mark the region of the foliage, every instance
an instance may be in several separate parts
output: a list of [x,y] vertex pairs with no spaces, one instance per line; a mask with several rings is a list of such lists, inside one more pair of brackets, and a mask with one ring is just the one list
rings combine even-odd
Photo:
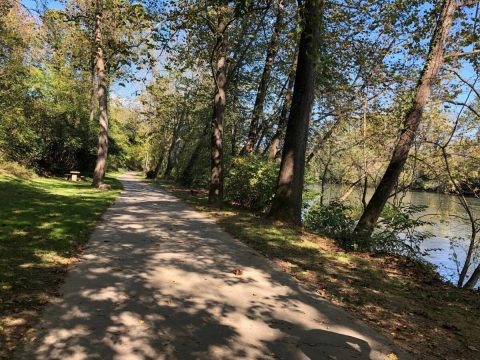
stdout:
[[23,166],[15,162],[11,162],[5,161],[0,158],[0,174],[6,175],[10,175],[23,179],[30,179],[35,177],[35,173],[30,169]]
[[[0,88],[11,89],[0,97],[0,151],[6,160],[14,161],[26,166],[50,172],[59,173],[76,168],[83,170],[91,166],[92,154],[91,149],[95,142],[95,132],[88,122],[88,103],[89,99],[88,74],[79,67],[82,60],[74,56],[72,43],[85,44],[85,40],[78,28],[66,25],[61,21],[49,19],[40,27],[21,7],[14,5],[2,19],[10,24],[10,32],[22,40],[13,44],[3,60],[5,75],[0,77]],[[51,51],[50,56],[42,61],[38,61],[44,54],[42,47]],[[65,57],[69,57],[71,61],[65,61]],[[60,34],[65,37],[62,41]]]
[[[420,250],[423,241],[432,236],[429,232],[423,231],[422,227],[431,223],[423,220],[419,215],[428,207],[416,205],[395,206],[391,204],[387,204],[378,223],[375,231],[371,238],[358,240],[352,245],[352,250],[360,250],[378,252],[395,255],[403,255],[414,258],[419,258],[428,252]],[[334,201],[324,206],[317,201],[307,208],[304,215],[304,223],[306,228],[320,234],[331,236],[338,239],[348,239],[356,223],[355,219],[359,214],[359,210],[351,205]]]
[[[91,24],[71,21],[71,17],[75,19],[87,19],[86,15],[78,16],[77,11],[89,12],[79,2],[69,1],[65,11],[49,10],[44,12],[39,23],[20,5],[13,2],[2,4],[0,11],[0,29],[9,29],[1,32],[0,63],[0,153],[2,158],[42,172],[60,175],[73,169],[91,173],[95,162],[98,127],[97,121],[90,121],[92,85],[90,50],[91,34]],[[113,167],[130,165],[139,168],[139,150],[124,138],[132,139],[131,129],[138,125],[138,116],[130,116],[128,129],[121,110],[126,106],[112,103],[109,108],[111,115],[110,157]],[[110,80],[127,76],[127,68],[132,62],[132,55],[136,48],[129,45],[136,39],[135,31],[127,27],[123,27],[114,33],[107,29],[106,40],[109,45],[107,53],[112,53],[108,61]],[[126,3],[120,1],[116,6],[126,10]],[[139,13],[134,16],[145,20],[145,14]],[[107,13],[106,17],[111,23],[113,14]],[[123,39],[115,42],[110,37]],[[134,112],[131,108],[123,112]]]
[[424,212],[427,206],[411,205],[404,205],[399,207],[387,204],[382,212],[382,216],[372,237],[370,246],[372,250],[379,251],[391,254],[405,255],[414,258],[419,258],[427,253],[421,250],[421,246],[422,242],[432,236],[432,234],[422,230],[422,226],[431,224],[430,222],[422,220],[419,215]]
[[304,217],[304,223],[306,228],[315,232],[341,239],[347,237],[353,229],[355,222],[351,217],[352,208],[350,206],[340,202],[332,202],[327,205],[323,205],[318,202],[314,202],[306,211]]
[[[156,1],[104,0],[102,4],[102,40],[108,80],[109,164],[114,167],[127,167],[178,179],[192,187],[208,187],[212,104],[215,85],[212,81],[212,65],[221,35],[228,38],[228,62],[225,117],[222,129],[223,174],[226,178],[226,196],[228,200],[258,210],[268,207],[275,185],[277,164],[264,161],[273,137],[286,121],[278,122],[288,113],[289,103],[285,89],[292,71],[301,28],[299,1],[283,0],[284,20],[278,34],[270,78],[266,84],[264,109],[259,116],[254,158],[242,159],[236,157],[246,141],[255,100],[271,41],[279,2],[261,1],[227,2],[224,9],[228,24],[221,34],[216,29],[220,6],[215,2],[178,0],[165,3]],[[413,2],[342,0],[338,3],[326,2],[322,30],[322,43],[316,68],[315,105],[308,131],[307,158],[309,179],[304,182],[308,190],[310,181],[375,187],[384,173],[425,58],[440,2],[422,0]],[[80,0],[62,0],[56,6],[40,1],[44,6],[30,13],[26,9],[34,3],[5,0],[0,3],[0,158],[49,174],[59,174],[75,168],[85,173],[92,171],[96,153],[98,122],[90,119],[92,94],[95,83],[92,54],[96,51],[92,37],[95,23],[95,2]],[[445,64],[434,86],[432,96],[398,186],[452,192],[452,182],[446,174],[438,144],[450,136],[457,113],[459,121],[448,150],[452,175],[462,191],[470,194],[479,193],[479,103],[470,87],[477,57],[460,53],[471,50],[478,21],[474,6],[466,5],[456,15]],[[319,229],[340,226],[334,233],[345,235],[360,206],[357,202],[348,209],[338,206],[330,213],[317,203],[307,213],[310,225]],[[378,243],[367,243],[364,249],[383,248],[387,251],[402,252],[394,244],[400,233],[411,230],[411,218],[389,213],[377,231]],[[316,194],[307,190],[303,199],[309,204]],[[97,115],[98,106],[94,100],[93,115]]]
[[231,168],[225,182],[225,198],[233,203],[256,210],[260,210],[264,209],[270,204],[275,192],[278,170],[278,164],[267,161],[259,157],[253,156],[247,157],[238,157],[233,159]]

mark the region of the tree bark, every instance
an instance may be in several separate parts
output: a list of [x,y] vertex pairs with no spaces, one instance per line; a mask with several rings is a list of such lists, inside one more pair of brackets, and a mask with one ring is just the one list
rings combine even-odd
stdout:
[[364,180],[362,195],[361,201],[363,210],[366,208],[367,204],[366,200],[368,187],[368,171],[367,167],[368,167],[366,148],[367,134],[367,123],[368,101],[368,91],[367,93],[364,102],[363,125],[363,142],[362,147]]
[[445,46],[448,40],[448,36],[458,4],[455,0],[444,0],[442,4],[440,14],[438,18],[435,30],[431,40],[427,59],[421,74],[415,90],[413,102],[405,116],[403,129],[400,134],[399,138],[393,152],[392,157],[386,171],[361,217],[353,233],[353,240],[363,240],[368,239],[371,235],[378,219],[397,181],[406,161],[427,102],[431,94],[433,82],[438,73],[443,61]]
[[468,280],[463,287],[469,289],[473,289],[480,279],[480,265],[478,265]]
[[265,100],[267,87],[277,50],[277,45],[279,34],[281,30],[283,19],[283,1],[279,0],[275,23],[268,47],[263,71],[257,92],[254,107],[252,113],[247,141],[245,145],[240,153],[250,155],[254,152],[254,148],[257,141],[259,128],[259,121],[263,114]]
[[153,171],[153,179],[156,179],[158,177],[161,167],[163,163],[164,157],[164,153],[162,150],[162,152]]
[[177,122],[174,126],[171,142],[167,154],[167,165],[165,170],[163,176],[166,179],[171,177],[171,174],[175,165],[175,149],[177,145],[179,132],[182,125],[184,121],[185,112],[182,112],[179,117]]
[[256,141],[256,145],[255,146],[254,151],[256,154],[260,154],[260,148],[265,137],[266,133],[271,125],[269,121],[266,118],[261,126],[260,126],[262,130],[261,129],[260,135]]
[[108,128],[107,105],[107,85],[105,71],[105,65],[103,56],[102,33],[101,27],[102,25],[102,11],[100,1],[96,1],[95,30],[95,41],[97,49],[96,60],[96,65],[98,80],[97,89],[97,93],[99,104],[99,121],[100,129],[98,139],[98,148],[96,165],[94,170],[92,186],[95,187],[101,187],[104,183],[105,172],[106,172],[108,148]]
[[174,149],[177,143],[177,139],[175,135],[174,135],[171,142],[167,155],[167,165],[164,172],[163,177],[163,178],[167,179],[171,177],[171,174],[175,164],[175,159],[173,155],[174,153]]
[[308,165],[313,159],[318,152],[323,149],[323,147],[327,141],[328,140],[329,140],[333,133],[340,124],[340,118],[337,118],[334,123],[325,133],[315,144],[306,159],[306,164]]
[[226,14],[228,7],[228,0],[222,0],[221,6],[219,7],[217,25],[217,47],[216,51],[217,55],[216,67],[214,77],[216,88],[216,93],[214,99],[214,105],[211,126],[211,175],[208,202],[211,204],[222,205],[223,199],[223,190],[224,186],[223,175],[223,126],[226,103],[227,67],[227,46],[226,35],[227,21]]
[[96,74],[95,70],[96,66],[96,62],[95,55],[93,49],[92,50],[90,76],[91,74],[91,86],[90,103],[89,120],[89,124],[93,124],[93,123],[95,116],[95,104],[96,82],[95,80]]
[[235,157],[236,156],[237,146],[237,140],[238,126],[237,121],[238,120],[234,119],[232,124],[231,137],[231,142],[230,153],[232,157]]
[[287,118],[289,110],[291,104],[292,92],[294,86],[297,63],[297,53],[295,52],[294,56],[294,60],[292,64],[288,78],[288,82],[285,91],[285,95],[283,104],[281,112],[278,120],[276,132],[275,133],[268,148],[268,160],[273,161],[276,157],[280,149],[280,145],[287,123]]
[[325,191],[325,187],[327,174],[329,169],[330,163],[332,159],[331,155],[330,155],[327,161],[324,165],[324,170],[322,173],[321,180],[320,178],[321,183],[320,200],[320,204],[322,207],[324,203]]
[[345,193],[336,200],[339,202],[344,202],[352,193],[355,189],[355,188],[362,180],[366,175],[364,173],[362,176],[350,185]]
[[293,224],[299,224],[301,220],[302,194],[304,181],[305,159],[309,125],[314,97],[315,73],[315,61],[317,57],[319,37],[324,0],[305,0],[302,15],[303,28],[300,40],[298,60],[292,103],[287,126],[280,169],[277,184],[276,192],[268,217]]
[[190,158],[179,179],[180,183],[185,186],[191,186],[194,180],[194,167],[198,160],[200,156],[202,149],[205,144],[205,137],[207,136],[210,126],[210,122],[205,127],[201,135],[201,137],[197,143],[190,157]]

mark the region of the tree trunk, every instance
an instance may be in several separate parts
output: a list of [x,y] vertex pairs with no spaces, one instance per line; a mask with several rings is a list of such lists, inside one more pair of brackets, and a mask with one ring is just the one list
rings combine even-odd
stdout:
[[175,145],[176,147],[177,141],[176,136],[172,137],[172,141],[168,150],[167,157],[167,165],[164,172],[163,177],[163,178],[167,179],[171,177],[171,173],[173,169],[175,164],[174,151]]
[[[232,119],[232,127],[230,130],[230,156],[235,157],[237,154],[237,144],[238,124],[238,120],[236,116],[235,115]],[[238,102],[238,84],[235,78],[232,82],[233,83],[235,80],[235,90],[233,92],[234,96],[231,103],[232,108],[236,108],[237,100]]]
[[329,168],[332,157],[330,155],[326,164],[324,164],[324,170],[321,177],[321,184],[320,201],[320,205],[323,206],[324,202],[325,190],[326,178]]
[[263,114],[264,105],[267,87],[277,50],[277,45],[279,34],[281,30],[283,17],[283,1],[280,0],[278,6],[275,24],[267,50],[264,68],[258,88],[251,119],[247,141],[240,153],[250,155],[254,152],[254,148],[257,141],[259,128],[259,121]]
[[179,133],[184,123],[185,123],[186,111],[182,110],[179,115],[176,116],[177,120],[174,126],[171,142],[167,154],[167,165],[163,177],[166,179],[171,177],[171,174],[175,165],[176,159],[176,152],[179,140]]
[[254,152],[257,154],[260,154],[260,148],[265,137],[266,133],[271,125],[269,121],[265,119],[262,125],[261,126],[261,131],[255,146]]
[[480,279],[480,265],[478,265],[468,280],[463,287],[469,289],[473,289]]
[[216,93],[214,99],[214,106],[211,127],[211,175],[208,201],[210,204],[221,205],[223,200],[223,126],[226,103],[227,67],[227,47],[226,34],[227,20],[225,16],[228,6],[228,0],[223,0],[218,12],[217,29],[217,58],[214,79],[216,87]]
[[277,184],[276,192],[269,215],[271,218],[298,225],[301,221],[302,195],[304,180],[305,160],[308,131],[314,97],[315,73],[315,62],[317,55],[322,13],[323,13],[323,0],[305,0],[302,16],[303,28],[300,40],[298,60],[292,103],[287,126],[280,169]]
[[323,147],[327,141],[332,135],[335,130],[340,124],[340,118],[337,118],[334,123],[325,133],[314,145],[313,148],[309,154],[306,159],[306,163],[307,165],[312,161],[315,156]]
[[365,175],[364,173],[362,176],[350,185],[345,193],[336,200],[339,202],[344,202],[352,193],[355,189],[356,186],[361,182]]
[[92,48],[91,65],[91,70],[90,68],[91,76],[91,87],[90,102],[89,121],[89,125],[94,123],[93,122],[95,117],[95,103],[96,83],[95,78],[96,72],[95,74],[96,61],[95,56]]
[[448,159],[449,157],[447,153],[446,148],[453,137],[454,133],[453,131],[448,141],[441,147],[443,159],[445,163],[445,167],[450,181],[453,185],[458,195],[459,201],[467,214],[470,223],[471,231],[470,240],[465,259],[462,269],[459,274],[459,278],[457,284],[458,287],[462,287],[473,288],[480,276],[480,265],[477,267],[472,275],[465,285],[464,284],[465,279],[472,263],[472,257],[474,256],[477,234],[477,227],[476,220],[467,201],[464,196],[460,187],[454,177],[451,170]]
[[210,126],[210,122],[205,127],[201,135],[201,137],[197,143],[191,156],[179,179],[180,183],[185,186],[191,186],[194,180],[194,167],[198,160],[200,156],[202,149],[205,144],[205,137],[207,136]]
[[295,52],[294,56],[294,60],[292,64],[288,78],[288,82],[285,91],[285,95],[283,104],[281,112],[278,120],[276,132],[275,133],[268,148],[268,160],[273,161],[276,157],[280,149],[280,144],[286,127],[287,121],[288,111],[291,104],[291,100],[293,87],[295,82],[295,78],[297,63],[297,53]]
[[364,181],[361,201],[362,203],[362,209],[365,210],[367,203],[366,199],[367,195],[368,185],[368,171],[367,166],[368,166],[366,149],[367,133],[367,120],[368,102],[368,98],[367,93],[365,97],[364,105],[363,122],[363,144],[362,149],[363,155],[363,163]]
[[103,55],[101,25],[102,27],[102,10],[98,0],[96,1],[95,42],[97,47],[96,62],[97,75],[98,75],[97,93],[99,104],[99,121],[100,129],[98,139],[98,149],[96,165],[94,170],[92,186],[95,187],[101,187],[104,183],[105,172],[106,172],[108,148],[108,128],[107,105],[107,99],[105,67]]
[[230,152],[232,157],[234,157],[236,156],[237,146],[237,140],[238,126],[237,121],[238,120],[234,119],[232,124],[231,137],[231,145]]
[[428,56],[416,87],[413,102],[405,117],[403,129],[395,146],[392,157],[384,175],[374,193],[362,215],[353,233],[353,239],[360,240],[368,239],[373,231],[377,221],[397,181],[407,159],[416,132],[422,117],[427,102],[431,94],[433,82],[437,75],[442,64],[444,55],[444,48],[448,39],[448,34],[453,22],[454,14],[458,6],[455,0],[444,0],[442,4],[440,15],[439,15],[434,33],[431,40]]
[[164,153],[162,149],[162,152],[159,158],[153,171],[152,178],[153,179],[157,179],[158,176],[162,165],[163,163],[164,157]]

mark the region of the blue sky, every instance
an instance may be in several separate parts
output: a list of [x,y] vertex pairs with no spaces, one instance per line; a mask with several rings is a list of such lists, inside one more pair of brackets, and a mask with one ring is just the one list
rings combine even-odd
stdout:
[[52,0],[21,0],[21,3],[30,9],[38,9],[39,5],[44,4],[50,9],[60,9],[64,7],[60,1]]
[[[144,84],[140,81],[134,81],[130,82],[122,81],[126,86],[119,86],[118,83],[113,85],[111,91],[118,98],[132,99],[133,98],[144,89]],[[41,10],[38,6],[46,5],[50,9],[60,9],[64,7],[66,0],[61,1],[55,0],[21,0],[22,4],[26,7],[33,10]],[[461,69],[462,75],[467,79],[473,81],[476,75],[471,66],[467,65]],[[148,80],[152,79],[152,74],[141,70],[138,74],[138,78],[146,78]],[[458,101],[464,101],[468,94],[468,88],[459,97]],[[474,97],[469,97],[471,101]]]
[[[111,93],[117,98],[131,99],[135,98],[137,94],[144,90],[144,84],[140,81],[127,82],[126,80],[121,82],[126,86],[120,86],[118,82],[113,84],[111,89]],[[21,0],[21,2],[26,8],[31,10],[32,14],[35,14],[35,12],[42,11],[42,6],[46,5],[48,9],[60,9],[64,8],[64,2],[55,0]],[[141,71],[140,70],[139,77],[146,77],[147,79],[151,79],[151,75]]]

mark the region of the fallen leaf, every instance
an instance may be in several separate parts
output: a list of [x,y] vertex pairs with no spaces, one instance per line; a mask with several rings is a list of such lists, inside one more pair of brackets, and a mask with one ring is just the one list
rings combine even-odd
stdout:
[[243,275],[243,269],[237,268],[233,270],[233,274],[237,276],[239,276]]

